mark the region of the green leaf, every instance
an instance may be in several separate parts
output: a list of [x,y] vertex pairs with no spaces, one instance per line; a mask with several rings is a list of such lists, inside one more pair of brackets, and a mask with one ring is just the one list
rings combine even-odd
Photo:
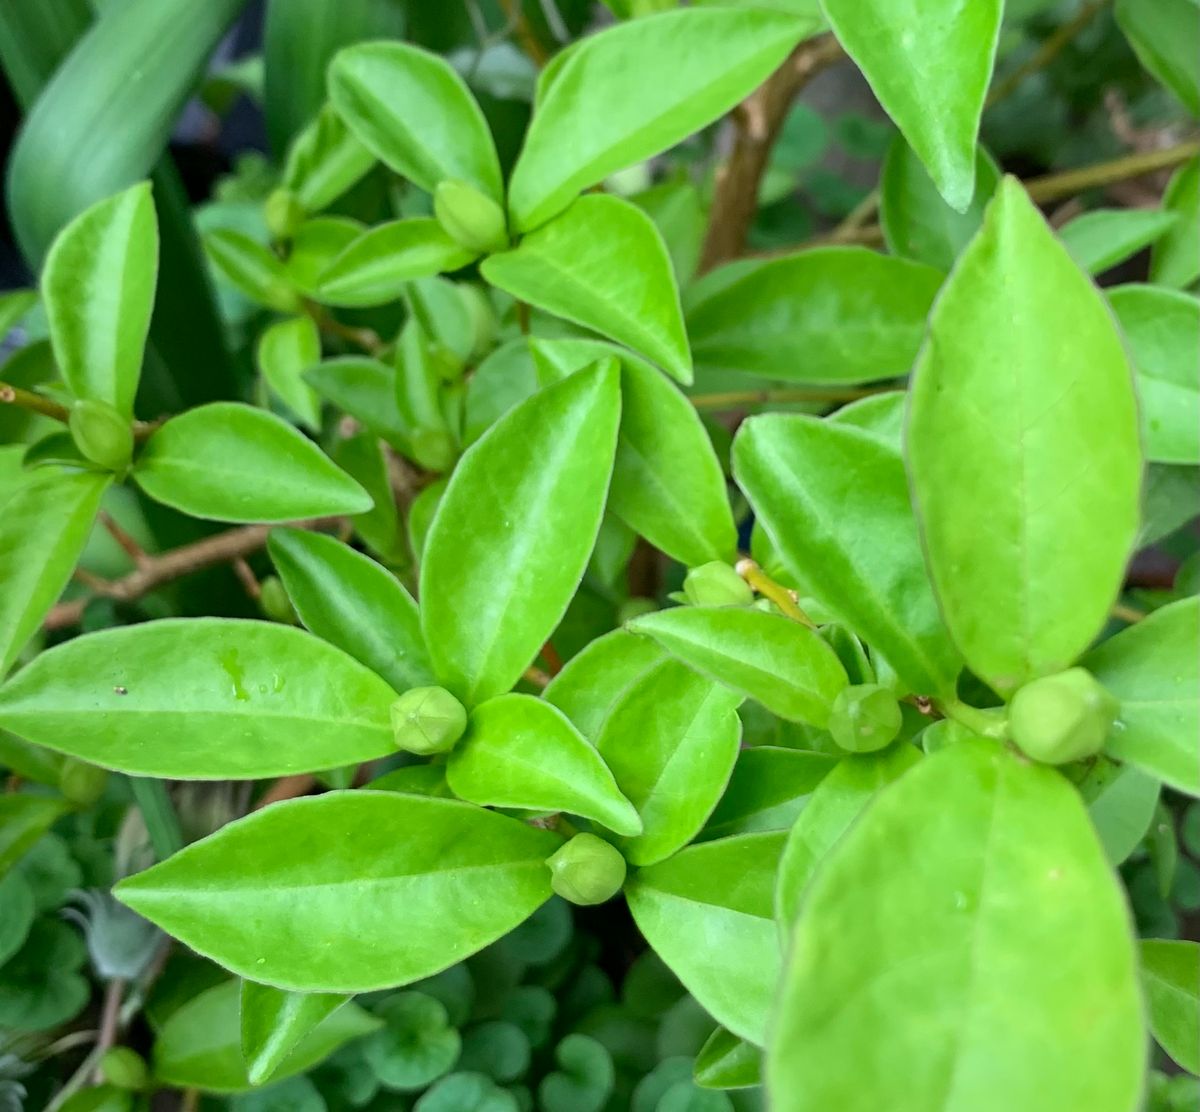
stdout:
[[1059,230],[1059,237],[1079,267],[1091,274],[1099,274],[1153,244],[1177,223],[1178,217],[1170,212],[1145,209],[1097,209],[1083,214],[1071,220]]
[[455,1066],[460,1054],[461,1040],[458,1031],[450,1025],[446,1006],[439,1000],[420,992],[406,992],[387,997],[379,1011],[386,1025],[366,1041],[362,1049],[363,1057],[379,1081],[388,1089],[406,1091],[423,1089]]
[[767,1053],[767,1087],[777,1112],[856,1107],[918,1112],[936,1108],[951,1112],[1058,1112],[1070,1108],[1123,1112],[1138,1105],[1146,1062],[1143,1019],[1129,912],[1073,787],[1053,769],[1028,763],[991,743],[967,739],[928,758],[879,796],[810,883],[793,937]]
[[598,341],[568,339],[551,341],[534,340],[531,344],[538,367],[549,363],[566,373],[607,354],[621,359],[622,412],[609,504],[609,509],[654,546],[686,566],[696,566],[715,560],[731,561],[736,552],[736,531],[726,489],[725,476],[704,426],[691,402],[650,366],[629,353]]
[[618,171],[655,156],[722,116],[763,82],[800,40],[815,29],[813,21],[767,11],[710,8],[667,12],[605,29],[582,40],[557,57],[541,80],[535,114],[510,183],[510,209],[517,231],[530,231],[563,210],[577,194]]
[[1006,177],[986,214],[984,228],[963,254],[930,319],[930,337],[918,361],[910,399],[907,454],[931,574],[949,630],[973,671],[1006,696],[1029,679],[1067,668],[1101,630],[1120,587],[1139,524],[1141,461],[1137,409],[1128,359],[1111,313],[1015,180]]
[[902,450],[903,428],[907,397],[903,391],[898,390],[859,399],[833,412],[825,419],[838,424],[849,425],[867,432],[886,443],[898,452]]
[[213,50],[243,5],[245,0],[215,0],[198,6],[190,0],[135,0],[109,5],[80,38],[28,112],[8,163],[8,210],[26,259],[35,267],[59,229],[91,205],[147,177],[162,153],[181,112]]
[[400,299],[409,281],[461,268],[477,257],[474,252],[464,249],[443,230],[437,220],[427,217],[415,217],[382,224],[372,228],[347,246],[321,274],[316,294],[321,302],[334,306],[363,307],[382,305]]
[[241,232],[226,228],[218,228],[206,233],[203,238],[205,251],[221,276],[232,286],[251,300],[266,307],[286,313],[297,313],[302,306],[283,261],[270,250]]
[[352,242],[361,236],[366,227],[358,221],[341,216],[324,216],[305,221],[294,234],[284,267],[287,279],[291,285],[310,297],[314,296],[321,276],[328,265]]
[[[320,212],[341,196],[368,173],[376,162],[374,155],[355,137],[342,119],[330,105],[325,105],[290,144],[281,179],[282,187],[292,192],[303,209],[309,213]],[[290,8],[286,2],[272,4],[272,11]],[[329,10],[334,10],[327,0],[315,0]]]
[[294,991],[360,992],[409,983],[446,968],[512,930],[550,896],[550,874],[543,861],[562,843],[557,836],[472,805],[455,801],[359,789],[279,803],[237,821],[144,872],[122,881],[115,891],[122,901],[200,953],[241,974]]
[[256,352],[256,361],[260,373],[272,391],[293,412],[303,425],[314,432],[319,431],[321,422],[321,402],[313,388],[301,377],[308,368],[320,362],[321,352],[320,338],[316,323],[309,316],[299,316],[272,323],[261,335]]
[[131,775],[189,779],[252,779],[316,771],[378,758],[393,750],[389,708],[396,694],[378,677],[334,647],[299,629],[275,623],[215,618],[161,620],[88,634],[42,653],[0,689],[0,724],[34,743]]
[[625,798],[601,757],[558,709],[527,694],[506,694],[483,702],[471,715],[467,734],[451,753],[447,769],[448,784],[457,797],[482,805],[520,808],[537,811],[564,811],[597,821],[621,835],[636,836],[642,832],[642,823],[632,804]]
[[1117,22],[1144,67],[1160,82],[1176,95],[1191,115],[1200,117],[1200,68],[1196,60],[1200,55],[1200,6],[1191,0],[1117,0],[1115,12]]
[[512,1093],[498,1086],[484,1075],[472,1072],[456,1072],[441,1079],[422,1095],[413,1107],[414,1112],[518,1112],[522,1107]]
[[845,757],[817,786],[811,799],[791,828],[780,860],[775,898],[775,913],[784,939],[788,938],[797,919],[806,890],[816,871],[880,790],[899,778],[921,760],[921,751],[902,742],[880,752]]
[[0,624],[0,677],[4,676],[70,580],[89,537],[102,496],[110,481],[110,475],[87,472],[76,472],[56,467],[21,476],[11,496],[0,499]]
[[1161,785],[1157,779],[1132,765],[1123,765],[1101,758],[1096,761],[1078,786],[1109,863],[1115,867],[1121,864],[1138,848],[1149,829],[1159,800]]
[[[21,949],[28,936],[36,915],[33,890],[20,871],[8,871],[0,880],[0,903],[5,909],[5,915],[0,920],[0,967]],[[7,837],[7,826],[14,816],[4,815],[3,825],[0,829],[0,837]],[[23,798],[16,793],[6,793],[5,798]],[[0,814],[5,809],[0,801]],[[7,851],[4,856],[11,856]]]
[[66,226],[51,246],[42,274],[42,290],[55,357],[64,380],[76,398],[107,402],[127,417],[132,413],[154,301],[158,264],[158,231],[150,183],[144,182],[92,206]]
[[1200,465],[1200,300],[1182,292],[1145,285],[1129,285],[1110,290],[1109,300],[1128,345],[1135,366],[1146,457],[1153,462]]
[[538,378],[530,351],[530,343],[523,337],[502,345],[484,358],[468,381],[464,409],[463,441],[468,445],[474,442],[497,420],[517,404],[538,390]]
[[398,448],[407,447],[412,430],[397,403],[397,372],[394,368],[376,359],[360,355],[349,355],[325,360],[310,368],[304,374],[304,380],[337,408],[359,421],[389,443]]
[[1200,1073],[1200,945],[1193,941],[1173,941],[1150,939],[1140,942],[1143,985],[1145,989],[1150,1027],[1156,1040],[1178,1065],[1192,1074]]
[[348,1002],[349,997],[332,994],[304,994],[287,992],[250,981],[242,981],[240,993],[240,1013],[241,1051],[250,1085],[260,1085],[271,1079],[293,1050],[334,1012]]
[[579,584],[600,525],[615,449],[619,411],[618,369],[610,362],[579,373],[542,391],[511,410],[462,456],[440,503],[426,542],[420,582],[422,621],[439,681],[466,703],[475,704],[511,689],[560,621]]
[[92,991],[89,982],[79,971],[87,957],[86,947],[80,935],[62,920],[46,917],[36,920],[24,945],[0,970],[0,1025],[14,1031],[45,1031],[72,1020],[87,1004]]
[[547,1112],[601,1112],[613,1090],[615,1079],[614,1065],[610,1053],[602,1043],[584,1034],[572,1033],[563,1038],[556,1048],[554,1057],[559,1069],[547,1074],[540,1083],[538,1090],[539,1106]]
[[1196,158],[1182,166],[1173,174],[1163,197],[1163,209],[1177,214],[1178,220],[1174,227],[1157,242],[1152,253],[1150,275],[1153,283],[1183,289],[1192,285],[1200,275],[1200,158]]
[[713,1018],[737,1036],[762,1046],[767,1022],[780,974],[781,961],[773,914],[775,874],[784,840],[782,832],[742,835],[690,847],[666,861],[638,871],[627,884],[627,896],[633,917],[648,942]]
[[370,509],[373,501],[361,486],[332,463],[315,444],[277,416],[238,403],[215,403],[190,410],[169,420],[150,437],[137,460],[133,474],[139,486],[154,500],[196,517],[233,522],[283,522],[319,516],[362,513]]
[[[194,1087],[208,1093],[231,1093],[252,1089],[240,1042],[240,1021],[241,992],[238,980],[227,980],[194,996],[171,1014],[158,1032],[153,1047],[153,1075],[158,1082],[182,1088]],[[380,1021],[352,1002],[336,1010],[300,1039],[281,1061],[271,1076],[275,1082],[308,1070],[345,1043],[377,1029]]]
[[30,289],[15,289],[0,293],[0,340],[5,339],[10,331],[21,321],[38,302],[39,298],[37,291]]
[[704,1087],[724,1090],[756,1087],[761,1085],[762,1053],[759,1048],[735,1036],[719,1026],[709,1038],[696,1056],[694,1067],[696,1083]]
[[826,776],[838,765],[838,758],[822,753],[763,745],[741,750],[725,792],[704,829],[703,836],[707,839],[735,834],[790,829]]
[[805,251],[765,262],[729,264],[708,277],[710,293],[697,292],[688,305],[687,325],[697,366],[714,371],[733,371],[781,380],[818,384],[858,383],[903,376],[909,371],[924,336],[925,320],[943,277],[931,267],[855,247],[831,247]]
[[741,725],[735,711],[742,698],[673,660],[665,660],[636,678],[619,697],[594,741],[624,795],[631,801],[641,817],[644,833],[621,841],[622,852],[633,865],[651,865],[688,844],[709,817],[727,785],[739,748]]
[[950,270],[962,249],[981,226],[984,211],[1000,179],[1000,170],[984,147],[976,147],[974,193],[967,208],[959,213],[944,200],[918,157],[901,135],[897,135],[887,153],[880,182],[880,221],[889,250],[894,254],[933,266],[944,272]]
[[389,462],[382,443],[368,431],[361,431],[353,436],[336,443],[332,451],[335,462],[365,487],[376,503],[370,511],[350,517],[356,534],[388,566],[405,564],[409,558],[390,481]]
[[329,93],[334,106],[363,144],[390,168],[431,194],[439,182],[450,179],[468,182],[499,203],[503,203],[503,187],[497,154],[484,115],[462,79],[442,57],[400,42],[370,42],[347,47],[335,56],[329,68]]
[[397,692],[436,683],[421,630],[418,606],[401,583],[380,564],[327,535],[296,529],[274,529],[268,543],[269,552],[301,620],[312,633],[338,647],[385,679]]
[[1200,658],[1195,650],[1200,642],[1200,597],[1190,597],[1164,607],[1096,647],[1080,661],[1121,704],[1119,716],[1106,744],[1106,751],[1117,759],[1128,762],[1182,791],[1200,798],[1200,764],[1196,761],[1195,740],[1200,732]]
[[579,198],[556,219],[523,238],[516,249],[486,258],[480,271],[490,283],[531,305],[594,330],[645,355],[683,383],[691,383],[692,366],[677,288],[666,248],[652,221],[637,207],[614,196],[596,194]]
[[822,8],[836,36],[863,73],[879,101],[927,169],[938,190],[955,211],[966,212],[975,191],[976,139],[995,57],[1003,9],[1002,0],[977,0],[965,5],[952,0],[917,0],[900,6],[885,0],[821,0]]
[[799,415],[768,414],[746,420],[734,442],[734,474],[787,567],[804,590],[834,612],[843,624],[878,651],[910,689],[923,694],[952,693],[961,663],[945,629],[926,574],[902,460],[891,446],[862,430]]
[[70,810],[69,804],[60,797],[39,795],[22,792],[7,792],[0,796],[0,877],[4,876],[55,822]]
[[709,678],[762,703],[771,712],[789,720],[825,727],[833,699],[848,682],[844,668],[833,651],[814,631],[786,617],[751,609],[691,607],[678,607],[641,616],[626,626],[633,632],[653,637],[671,654]]

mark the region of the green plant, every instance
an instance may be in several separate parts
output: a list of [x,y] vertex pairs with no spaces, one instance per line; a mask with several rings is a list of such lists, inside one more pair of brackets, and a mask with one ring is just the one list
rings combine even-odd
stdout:
[[[456,56],[455,15],[431,27],[382,0],[269,6],[265,88],[275,164],[245,163],[198,216],[209,270],[188,253],[189,219],[169,204],[164,122],[235,3],[190,26],[179,3],[139,28],[133,0],[98,15],[31,108],[8,174],[11,215],[40,282],[0,300],[0,324],[43,334],[1,368],[0,650],[0,756],[13,789],[0,797],[0,1029],[11,1029],[12,1092],[38,1083],[55,1109],[134,1109],[161,1088],[235,1110],[351,1108],[552,1112],[853,1109],[1125,1112],[1185,1107],[1200,1074],[1200,952],[1172,916],[1198,906],[1200,623],[1193,517],[1200,462],[1200,324],[1196,140],[1020,182],[979,143],[983,111],[1045,75],[1097,18],[1153,111],[1177,129],[1191,128],[1130,53],[1194,115],[1200,98],[1200,8],[1191,0],[1105,7],[934,3],[901,9],[883,0],[609,4],[614,17],[547,59],[546,42],[583,30],[589,5],[506,5],[508,27]],[[842,122],[845,146],[885,157],[878,190],[855,196],[824,243],[740,258],[804,188],[832,202],[805,149],[825,142],[791,104],[807,79],[850,55],[893,123]],[[153,52],[157,109],[92,123],[128,133],[93,182],[77,167],[65,196],[46,196],[35,153],[56,148],[50,120],[116,79],[100,55],[122,32]],[[1096,209],[1052,225],[1039,206],[1167,168],[1174,174],[1157,209]],[[69,1047],[37,1040],[88,1006],[87,967],[104,986],[98,1039],[65,1085],[52,1065]],[[221,323],[205,345],[234,356],[201,383],[175,332],[191,290]],[[1139,588],[1130,558],[1156,544],[1182,564],[1173,583]],[[536,94],[514,126],[491,82],[535,76]],[[1099,287],[1092,277],[1150,247],[1149,281]],[[46,42],[15,16],[0,20],[0,56],[18,87],[8,42]],[[733,112],[733,146],[725,161],[709,127]],[[1150,1070],[1150,1035],[1185,1075]],[[189,32],[188,50],[146,40],[165,26]],[[232,564],[235,580],[176,580]]]

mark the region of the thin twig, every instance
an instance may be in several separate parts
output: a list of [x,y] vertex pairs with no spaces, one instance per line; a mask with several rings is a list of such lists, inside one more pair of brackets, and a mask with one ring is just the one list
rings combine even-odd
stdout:
[[811,628],[816,628],[815,624],[799,605],[796,593],[769,577],[754,560],[747,556],[738,560],[735,570],[755,592],[774,603],[784,615]]
[[305,311],[321,331],[349,342],[373,357],[377,357],[385,351],[387,345],[374,330],[364,327],[355,327],[347,325],[338,320],[322,306],[307,300],[302,304]]
[[873,387],[840,388],[832,387],[785,388],[723,392],[693,395],[690,399],[694,407],[701,410],[718,410],[773,403],[826,402],[848,402],[875,395],[895,392],[897,388],[892,385]]
[[[126,603],[133,602],[167,583],[197,571],[246,557],[265,546],[270,530],[265,524],[238,527],[161,554],[147,557],[143,564],[127,575],[115,580],[90,579],[89,583],[92,595]],[[51,610],[43,625],[50,630],[66,628],[78,624],[89,599],[84,598],[60,603]],[[310,529],[327,529],[339,523],[341,518],[324,518],[294,523],[295,527]]]
[[0,382],[0,404],[7,404],[38,413],[64,423],[69,421],[70,412],[67,407],[41,395],[4,382]]
[[544,66],[549,58],[549,53],[540,41],[530,25],[523,9],[522,0],[501,0],[501,5],[512,27],[520,45],[538,68]]
[[123,978],[114,978],[109,981],[104,994],[99,1031],[95,1049],[97,1060],[93,1073],[93,1079],[96,1084],[102,1083],[101,1067],[103,1056],[115,1045],[119,1032],[122,999],[126,983]]
[[1047,203],[1117,182],[1176,167],[1200,154],[1200,140],[1192,140],[1156,151],[1134,153],[1101,163],[1036,178],[1025,183],[1026,190],[1035,202]]
[[101,524],[133,562],[136,567],[143,567],[151,558],[136,540],[117,523],[108,512],[101,510],[98,517]]
[[795,97],[814,76],[844,56],[844,51],[832,35],[823,35],[800,44],[778,70],[734,111],[733,118],[736,128],[736,136],[732,153],[717,174],[715,193],[700,266],[702,272],[742,254],[757,209],[758,191],[773,146]]

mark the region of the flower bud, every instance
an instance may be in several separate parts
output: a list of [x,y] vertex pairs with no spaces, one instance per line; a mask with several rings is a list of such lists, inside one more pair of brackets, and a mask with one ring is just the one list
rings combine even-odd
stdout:
[[1076,667],[1055,675],[1035,680],[1021,688],[1012,699],[1009,710],[1009,724],[1012,739],[1025,754],[1035,760],[1052,764],[1064,764],[1093,755],[1100,750],[1119,710],[1119,702],[1086,670]]
[[836,743],[843,749],[857,753],[874,752],[884,748],[897,736],[902,724],[902,712],[896,697],[889,689],[877,684],[864,684],[845,687],[835,699],[831,709],[828,727]]
[[509,245],[504,211],[496,202],[468,183],[458,180],[444,180],[437,185],[434,194],[434,212],[444,231],[464,248],[481,253],[489,253],[503,250]]
[[128,1047],[121,1046],[110,1048],[100,1061],[99,1070],[104,1081],[119,1089],[137,1091],[145,1088],[149,1078],[149,1072],[145,1060],[135,1051]]
[[291,240],[304,222],[306,214],[298,198],[291,191],[284,189],[277,189],[268,196],[264,206],[264,219],[271,238],[276,241]]
[[571,903],[587,906],[606,902],[620,891],[626,876],[626,861],[614,846],[593,834],[583,833],[574,836],[546,861],[551,871],[551,886],[557,894]]
[[68,422],[70,431],[76,445],[85,458],[101,467],[115,471],[124,469],[131,460],[134,443],[131,423],[107,402],[87,399],[77,402],[72,408]]
[[467,723],[467,710],[449,691],[440,687],[422,687],[409,690],[391,704],[391,717],[395,745],[400,749],[420,755],[429,755],[447,752],[451,750],[464,733]]
[[265,617],[276,622],[293,625],[299,624],[295,609],[281,580],[276,576],[268,576],[260,583],[259,605]]
[[65,798],[76,805],[87,806],[95,802],[103,795],[108,779],[108,771],[92,764],[72,758],[66,758],[60,771],[58,783],[59,789]]
[[705,607],[748,606],[754,602],[754,595],[751,589],[731,566],[720,561],[714,561],[689,570],[683,583],[683,592],[690,605]]

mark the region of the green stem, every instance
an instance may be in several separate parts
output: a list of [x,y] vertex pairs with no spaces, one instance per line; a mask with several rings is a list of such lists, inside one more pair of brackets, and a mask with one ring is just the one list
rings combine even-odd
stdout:
[[156,856],[162,860],[183,849],[183,836],[178,817],[169,796],[166,784],[161,780],[139,777],[128,777],[134,798],[143,818]]
[[0,404],[8,404],[40,414],[65,423],[69,420],[70,412],[66,407],[46,397],[4,382],[0,382]]
[[1192,140],[1161,150],[1132,154],[1102,163],[1037,178],[1026,183],[1026,190],[1035,202],[1048,202],[1077,194],[1091,188],[1095,188],[1177,166],[1200,154],[1200,140]]
[[693,395],[690,400],[696,409],[717,410],[759,404],[809,402],[847,402],[884,393],[896,392],[896,386],[888,386],[853,388],[820,387],[771,389],[736,391]]
[[1007,722],[1003,719],[999,719],[978,708],[973,707],[956,699],[955,700],[935,701],[934,706],[944,717],[954,720],[980,736],[1002,740],[1007,736]]
[[768,599],[776,605],[784,615],[813,629],[817,626],[799,606],[793,592],[767,575],[755,561],[747,557],[739,560],[736,565],[735,570],[755,592]]

